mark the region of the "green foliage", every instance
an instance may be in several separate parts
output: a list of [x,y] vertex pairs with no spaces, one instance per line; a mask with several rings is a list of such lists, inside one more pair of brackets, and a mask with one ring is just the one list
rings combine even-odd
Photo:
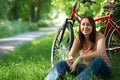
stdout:
[[73,2],[73,0],[52,0],[52,3],[51,4],[59,11],[65,11],[68,15],[70,12],[72,11],[70,11],[72,6],[71,6]]
[[51,0],[30,0],[32,1],[28,0],[23,1],[25,0],[0,0],[0,12],[1,16],[0,14],[0,19],[5,19],[16,20],[20,18],[22,18],[24,20],[31,21],[35,21],[33,20],[38,21],[40,19],[47,18],[47,15],[51,9]]
[[51,9],[51,3],[50,5],[51,1],[52,0],[34,0],[28,1],[30,0],[23,1],[25,0],[19,0],[21,1],[16,1],[15,5],[17,5],[16,11],[17,9],[18,18],[24,18],[22,19],[26,20],[32,21],[32,19],[36,19],[34,20],[39,19],[47,18],[48,11],[49,12]]
[[7,18],[8,10],[9,12],[10,7],[7,3],[7,0],[0,0],[0,19],[3,19]]
[[115,0],[115,4],[120,4],[120,1],[119,0]]
[[[102,7],[103,7],[104,0],[96,0],[96,3],[88,3],[88,2],[84,4],[80,2],[82,1],[81,0],[77,0],[79,1],[77,5],[77,12],[81,15],[87,15],[96,16],[96,15],[100,13],[98,12],[100,12]],[[66,15],[70,15],[70,12],[72,11],[70,11],[72,7],[74,0],[52,0],[52,4],[57,10],[62,11],[64,11],[68,14]]]
[[25,22],[21,21],[12,21],[4,20],[0,20],[0,38],[12,36],[17,34],[25,32],[30,31],[38,30],[38,25],[36,25],[36,23]]
[[20,19],[19,20],[15,21],[17,20],[12,21],[14,20],[11,21],[7,20],[0,20],[0,38],[7,37],[15,35],[26,32],[31,31],[35,31],[42,27],[54,26],[52,25],[55,23],[49,20],[40,20],[37,22],[30,22],[24,21]]
[[[104,15],[109,13],[109,10],[104,10],[103,7],[105,5],[105,1],[107,0],[94,0],[97,2],[95,3],[88,3],[90,2],[84,3],[86,4],[81,3],[81,0],[77,0],[79,1],[77,5],[77,8],[76,13],[77,11],[79,15],[84,16],[86,15],[96,17]],[[61,11],[65,11],[67,15],[70,15],[73,2],[75,1],[73,0],[52,0],[52,4],[57,10]],[[106,22],[106,20],[102,20],[102,21],[97,22],[97,31],[99,31],[103,33],[105,28]],[[120,9],[119,9],[117,10],[116,10],[114,15],[113,18],[115,21],[119,19],[120,19],[120,13],[119,15]],[[119,0],[115,0],[114,4],[115,3],[116,4],[120,3]],[[59,5],[61,6],[58,6]]]

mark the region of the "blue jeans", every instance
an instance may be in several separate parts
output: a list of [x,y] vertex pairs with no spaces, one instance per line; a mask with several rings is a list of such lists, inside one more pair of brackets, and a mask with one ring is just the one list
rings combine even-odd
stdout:
[[95,75],[99,74],[104,77],[106,78],[109,77],[110,73],[110,70],[108,66],[105,62],[101,57],[95,57],[88,66],[86,66],[83,64],[79,64],[76,66],[76,70],[74,72],[70,73],[71,72],[70,68],[66,62],[67,61],[62,60],[56,63],[55,65],[48,74],[46,78],[44,79],[47,80],[56,80],[58,77],[63,78],[66,72],[66,71],[71,74],[75,76],[76,76],[75,79],[76,80],[80,80],[80,79],[84,80],[88,80],[89,78],[89,76],[92,70],[92,74]]

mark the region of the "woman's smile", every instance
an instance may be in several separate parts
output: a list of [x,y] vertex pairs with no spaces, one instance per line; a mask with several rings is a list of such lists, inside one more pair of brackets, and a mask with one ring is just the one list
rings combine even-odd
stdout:
[[92,27],[88,19],[86,18],[82,20],[81,23],[81,32],[85,35],[90,35],[90,34],[92,31]]

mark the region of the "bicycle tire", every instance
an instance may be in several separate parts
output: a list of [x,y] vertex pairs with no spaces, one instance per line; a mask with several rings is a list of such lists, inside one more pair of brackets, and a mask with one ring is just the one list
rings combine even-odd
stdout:
[[[117,32],[113,27],[110,27],[110,28],[106,37],[106,46],[107,48],[115,48],[115,47],[120,47],[120,36]],[[110,50],[108,51],[108,56],[112,56],[112,54],[118,53],[118,51],[117,50]],[[116,24],[119,26],[119,30],[120,30],[120,20],[117,21]],[[119,52],[120,52],[120,51]]]
[[[66,54],[67,54],[71,47],[73,43],[74,39],[74,34],[72,26],[73,28],[73,26],[71,22],[66,22],[68,23],[64,23],[66,24],[64,25],[58,29],[58,31],[54,39],[51,52],[51,63],[52,67],[53,67],[55,63],[59,60],[64,59]],[[60,40],[62,36],[62,40],[60,42]]]

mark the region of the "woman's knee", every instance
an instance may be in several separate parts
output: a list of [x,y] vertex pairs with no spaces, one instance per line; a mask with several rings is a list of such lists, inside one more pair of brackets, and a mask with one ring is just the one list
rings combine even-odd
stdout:
[[92,60],[96,62],[97,61],[103,61],[103,59],[99,56],[96,57]]
[[66,71],[70,71],[70,68],[65,60],[61,60],[57,62],[55,66],[55,67],[61,75],[65,75]]
[[67,65],[67,62],[65,60],[61,60],[57,62],[56,65],[58,66]]
[[93,59],[90,64],[90,65],[94,66],[92,65],[100,65],[104,62],[102,58],[99,56],[94,58]]

